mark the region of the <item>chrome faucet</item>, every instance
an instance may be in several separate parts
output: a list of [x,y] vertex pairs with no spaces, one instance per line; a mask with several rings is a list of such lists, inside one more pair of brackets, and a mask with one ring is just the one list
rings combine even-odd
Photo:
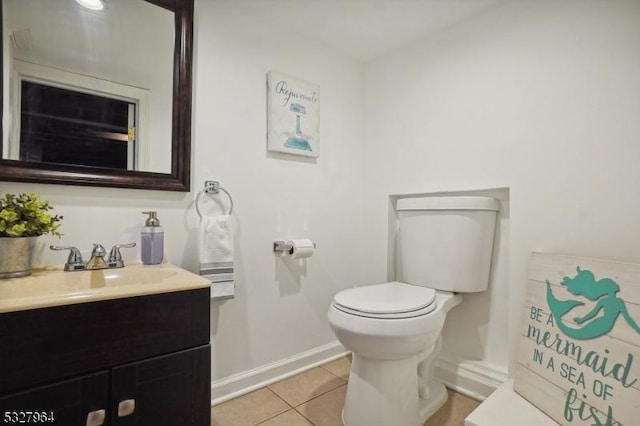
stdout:
[[106,251],[104,247],[100,244],[95,244],[92,251],[90,260],[86,264],[86,270],[107,269],[107,264],[105,260]]
[[66,271],[94,270],[116,268],[121,268],[125,266],[120,252],[120,248],[127,248],[136,247],[136,242],[126,244],[118,244],[114,245],[109,254],[107,260],[105,260],[106,250],[101,244],[94,244],[90,260],[85,263],[82,258],[80,251],[75,247],[70,246],[64,247],[51,245],[50,250],[69,250],[70,252],[64,267],[65,272]]

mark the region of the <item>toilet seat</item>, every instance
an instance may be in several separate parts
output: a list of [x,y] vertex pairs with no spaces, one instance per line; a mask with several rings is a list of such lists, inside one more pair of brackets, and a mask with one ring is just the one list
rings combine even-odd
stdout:
[[433,311],[436,307],[435,299],[436,293],[434,289],[397,282],[390,282],[381,284],[353,288],[342,291],[335,295],[332,305],[337,309],[349,314],[363,317],[381,319],[395,319],[410,318],[425,315]]

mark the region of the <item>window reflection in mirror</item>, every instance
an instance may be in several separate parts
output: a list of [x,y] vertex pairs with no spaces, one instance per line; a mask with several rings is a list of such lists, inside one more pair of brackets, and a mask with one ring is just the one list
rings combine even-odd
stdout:
[[135,170],[135,133],[136,103],[68,89],[49,86],[35,82],[21,81],[21,112],[19,146],[19,160],[113,168],[125,170]]

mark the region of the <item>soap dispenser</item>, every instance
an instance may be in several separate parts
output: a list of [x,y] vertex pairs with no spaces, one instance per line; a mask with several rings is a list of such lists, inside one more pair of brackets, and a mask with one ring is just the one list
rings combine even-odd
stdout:
[[141,259],[143,264],[150,265],[160,264],[162,262],[164,255],[164,232],[157,217],[157,212],[154,211],[144,212],[141,213],[149,215],[141,232]]

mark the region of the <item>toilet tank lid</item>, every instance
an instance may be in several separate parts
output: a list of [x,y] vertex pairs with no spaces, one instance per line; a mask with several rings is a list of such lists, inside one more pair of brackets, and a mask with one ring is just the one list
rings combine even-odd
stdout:
[[438,197],[424,197],[402,198],[397,201],[397,211],[408,210],[484,210],[499,211],[499,202],[496,198],[476,196],[442,196]]

